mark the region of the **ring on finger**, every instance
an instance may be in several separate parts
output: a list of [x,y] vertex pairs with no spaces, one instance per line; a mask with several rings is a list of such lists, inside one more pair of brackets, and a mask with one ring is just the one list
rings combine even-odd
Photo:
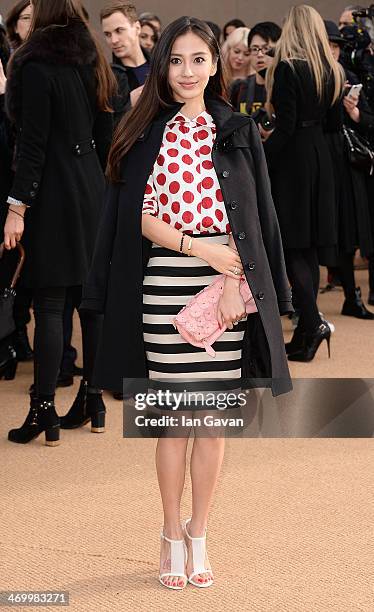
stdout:
[[240,269],[236,266],[235,265],[233,272],[236,275],[240,275]]

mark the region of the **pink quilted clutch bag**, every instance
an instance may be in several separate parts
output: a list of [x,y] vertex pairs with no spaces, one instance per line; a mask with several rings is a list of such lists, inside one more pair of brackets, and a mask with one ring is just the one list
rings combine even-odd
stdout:
[[[215,357],[215,352],[211,345],[226,331],[227,326],[220,327],[217,318],[217,309],[219,299],[223,292],[224,287],[225,275],[222,274],[217,276],[213,282],[198,293],[186,304],[173,320],[173,324],[180,334],[187,342],[196,347],[204,348],[210,356]],[[240,292],[246,306],[246,310],[247,314],[257,312],[257,308],[247,281],[242,276],[240,286]]]

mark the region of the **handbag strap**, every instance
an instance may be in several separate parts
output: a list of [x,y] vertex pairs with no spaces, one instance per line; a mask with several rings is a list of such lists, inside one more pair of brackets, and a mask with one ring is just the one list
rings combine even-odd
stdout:
[[[19,260],[14,274],[11,282],[10,289],[14,289],[24,264],[25,258],[25,252],[23,247],[20,242],[17,242],[17,248],[19,252]],[[5,248],[4,241],[0,246],[0,259],[2,258],[5,250]]]

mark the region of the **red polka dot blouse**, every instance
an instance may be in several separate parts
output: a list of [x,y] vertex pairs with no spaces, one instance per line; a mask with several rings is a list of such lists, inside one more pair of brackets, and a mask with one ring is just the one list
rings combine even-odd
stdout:
[[187,233],[230,233],[230,228],[218,179],[211,158],[212,149],[216,136],[216,127],[210,114],[205,111],[192,120],[179,113],[166,124],[160,152],[148,180],[144,196],[143,212],[157,217],[176,228]]

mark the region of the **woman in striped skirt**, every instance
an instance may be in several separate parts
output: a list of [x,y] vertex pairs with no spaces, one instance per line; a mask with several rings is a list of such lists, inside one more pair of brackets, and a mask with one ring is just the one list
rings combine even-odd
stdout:
[[[239,386],[248,351],[245,305],[239,290],[244,260],[247,271],[260,270],[250,279],[256,293],[256,306],[267,300],[260,314],[267,327],[261,347],[256,333],[253,340],[266,373],[289,377],[278,313],[289,311],[290,298],[285,276],[279,231],[270,194],[269,183],[259,136],[247,117],[234,114],[228,104],[218,43],[209,27],[198,19],[182,17],[169,25],[162,34],[152,57],[150,73],[139,101],[120,125],[109,157],[108,176],[118,187],[112,186],[101,230],[95,261],[87,288],[85,305],[105,299],[104,340],[97,380],[104,381],[106,371],[114,382],[113,369],[129,377],[141,378],[148,372],[151,387],[173,389],[179,385],[207,390]],[[165,522],[161,533],[160,583],[169,588],[182,590],[188,582],[199,587],[209,587],[214,581],[206,551],[206,530],[208,517],[224,454],[224,438],[215,432],[208,437],[195,436],[191,456],[192,516],[181,525],[180,507],[185,478],[188,435],[161,436],[157,443],[156,464]],[[225,275],[224,288],[217,307],[218,322],[227,329],[214,345],[215,356],[186,342],[173,326],[173,319],[191,298],[212,282],[218,273]],[[126,345],[125,366],[106,354],[113,339],[113,333],[123,338],[133,338],[134,346]],[[221,146],[234,148],[233,155],[222,155]],[[123,326],[132,326],[130,335],[121,335]],[[238,206],[236,196],[241,202],[241,210],[231,214]],[[119,229],[126,227],[125,240]],[[137,323],[142,321],[144,329],[139,331]],[[144,239],[140,250],[140,229]],[[134,300],[126,290],[131,286]],[[169,409],[170,419],[177,413]],[[250,252],[245,241],[250,237]]]
[[[144,196],[142,232],[153,244],[143,283],[143,328],[149,376],[154,381],[179,381],[184,383],[222,379],[241,379],[241,353],[245,324],[245,306],[238,289],[242,265],[232,238],[221,190],[212,162],[212,149],[215,141],[216,127],[204,104],[204,88],[217,69],[217,63],[207,43],[192,30],[176,39],[171,52],[169,75],[169,83],[177,100],[184,102],[184,106],[166,125],[159,154],[148,180]],[[186,576],[197,586],[211,586],[213,579],[205,548],[205,536],[208,514],[224,453],[224,437],[195,437],[192,450],[191,469],[193,492],[192,518],[184,532],[189,552],[186,567]],[[160,581],[169,588],[184,588],[186,581],[183,564],[178,565],[176,542],[183,546],[179,512],[186,465],[187,436],[176,438],[166,436],[158,440],[156,462],[165,518],[161,546]],[[209,356],[204,349],[196,348],[187,343],[173,327],[172,319],[193,296],[209,284],[219,272],[227,275],[225,290],[218,309],[220,321],[225,321],[229,328],[215,344],[216,357]]]

